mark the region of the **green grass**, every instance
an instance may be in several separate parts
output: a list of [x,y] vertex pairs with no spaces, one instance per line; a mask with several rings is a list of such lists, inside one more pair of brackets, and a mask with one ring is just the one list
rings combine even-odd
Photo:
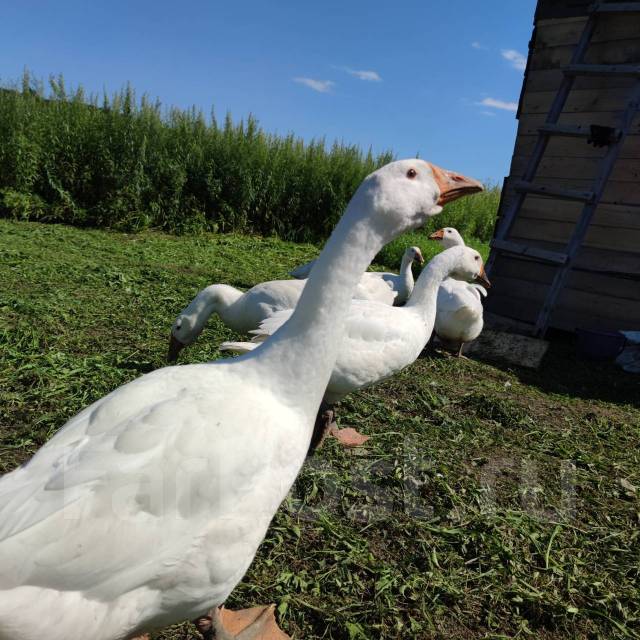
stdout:
[[[21,84],[0,82],[0,216],[20,220],[67,223],[79,226],[134,231],[151,228],[179,234],[206,231],[256,233],[300,241],[320,242],[328,236],[358,185],[366,175],[394,158],[391,152],[376,155],[345,143],[328,143],[323,139],[305,142],[291,133],[282,137],[263,130],[254,116],[235,122],[228,113],[222,123],[196,110],[164,109],[144,95],[139,100],[130,86],[110,96],[86,96],[82,88],[68,89],[61,77],[50,79],[48,91],[26,72]],[[496,216],[500,190],[493,186],[486,194],[450,203],[441,218],[467,235],[489,240]]]
[[[539,371],[509,369],[480,361],[459,361],[439,356],[424,358],[381,386],[352,396],[339,406],[340,421],[373,436],[365,450],[354,452],[339,449],[332,440],[306,464],[287,501],[281,506],[253,565],[227,604],[234,607],[276,602],[282,627],[297,639],[420,638],[464,639],[475,638],[611,639],[640,637],[640,500],[640,413],[637,378],[606,365],[594,366],[576,359],[572,343],[555,342]],[[8,471],[31,456],[72,414],[115,387],[163,364],[172,318],[198,289],[220,280],[241,287],[280,276],[317,253],[317,247],[235,235],[172,236],[153,233],[133,235],[0,220],[0,471]],[[198,362],[219,356],[215,345],[234,336],[214,318],[196,345],[184,351],[185,361]],[[197,637],[187,623],[153,636],[173,640]]]

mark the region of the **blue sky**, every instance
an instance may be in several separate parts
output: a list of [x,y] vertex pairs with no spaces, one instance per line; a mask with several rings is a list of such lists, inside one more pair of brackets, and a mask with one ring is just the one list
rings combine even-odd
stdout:
[[318,2],[283,0],[246,0],[239,2],[212,0],[111,0],[102,2],[62,0],[55,1],[13,0],[3,5],[0,27],[0,77],[3,82],[19,79],[25,66],[41,79],[63,72],[68,85],[82,84],[88,91],[116,90],[129,80],[140,95],[145,92],[168,106],[198,106],[208,113],[213,104],[219,117],[230,110],[235,120],[252,112],[266,130],[283,133],[291,131],[307,139],[324,136],[380,151],[390,149],[400,158],[418,154],[445,167],[482,179],[501,180],[508,170],[516,130],[515,109],[522,80],[524,59],[531,34],[535,0],[470,0],[381,2],[377,0],[325,0]]

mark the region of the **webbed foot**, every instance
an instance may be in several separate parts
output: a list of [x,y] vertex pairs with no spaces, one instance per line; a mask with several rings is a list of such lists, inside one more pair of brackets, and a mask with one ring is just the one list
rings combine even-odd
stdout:
[[290,637],[279,628],[275,619],[274,610],[274,605],[269,605],[234,611],[220,607],[211,611],[209,615],[198,619],[194,623],[205,640],[290,640]]
[[337,425],[332,425],[329,429],[329,434],[337,439],[343,446],[350,447],[357,447],[362,445],[368,441],[371,437],[362,434],[352,427],[338,428]]

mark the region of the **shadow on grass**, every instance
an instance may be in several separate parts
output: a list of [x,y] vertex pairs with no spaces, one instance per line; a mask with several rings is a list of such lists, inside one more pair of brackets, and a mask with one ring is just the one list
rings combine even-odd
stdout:
[[142,374],[148,373],[155,370],[155,369],[159,368],[157,365],[151,362],[126,361],[118,363],[118,368],[126,370],[132,370]]
[[[640,376],[625,372],[612,361],[595,361],[584,358],[577,353],[575,336],[565,332],[550,332],[548,338],[550,345],[539,369],[535,370],[522,367],[508,367],[522,383],[535,387],[546,393],[552,393],[567,396],[597,400],[640,408]],[[504,370],[505,364],[500,361],[477,358]]]

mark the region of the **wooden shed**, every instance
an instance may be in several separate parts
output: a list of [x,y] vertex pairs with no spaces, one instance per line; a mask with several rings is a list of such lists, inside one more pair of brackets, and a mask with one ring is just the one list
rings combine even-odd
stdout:
[[488,267],[493,286],[486,307],[492,313],[527,323],[534,335],[543,335],[549,326],[572,331],[579,327],[609,329],[640,329],[640,2],[589,2],[582,0],[539,0],[517,115],[519,123],[510,172],[505,181]]

